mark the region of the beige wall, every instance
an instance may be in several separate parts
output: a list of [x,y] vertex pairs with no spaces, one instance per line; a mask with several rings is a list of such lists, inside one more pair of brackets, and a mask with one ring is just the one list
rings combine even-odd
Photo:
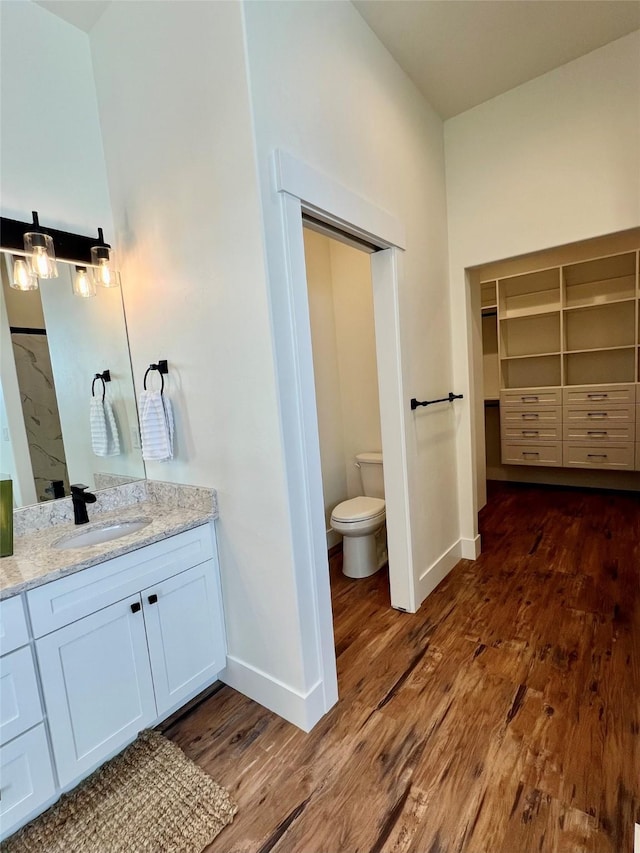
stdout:
[[361,480],[354,462],[355,453],[381,449],[380,422],[371,274],[369,256],[363,252],[305,228],[304,234],[317,408],[326,521],[328,530],[332,508],[340,501],[362,494]]

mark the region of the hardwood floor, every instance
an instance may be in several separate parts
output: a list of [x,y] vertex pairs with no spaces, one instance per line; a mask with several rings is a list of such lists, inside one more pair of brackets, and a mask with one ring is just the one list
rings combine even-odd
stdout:
[[632,853],[634,824],[640,817],[640,496],[494,484],[480,520],[484,551],[479,561],[462,561],[413,616],[389,609],[388,583],[383,571],[367,581],[350,581],[341,575],[338,556],[331,564],[340,701],[308,736],[226,686],[171,726],[165,733],[230,791],[239,804],[238,815],[207,850],[294,853],[534,853]]

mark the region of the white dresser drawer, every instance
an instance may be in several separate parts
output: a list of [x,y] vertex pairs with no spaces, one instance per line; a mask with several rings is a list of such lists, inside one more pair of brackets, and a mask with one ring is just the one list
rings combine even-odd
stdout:
[[39,637],[136,593],[141,589],[166,579],[213,557],[213,540],[209,525],[203,525],[54,581],[29,591],[27,598],[34,636]]
[[600,425],[593,423],[586,423],[573,421],[565,423],[563,427],[563,439],[566,441],[578,441],[582,443],[587,443],[630,442],[634,440],[633,429],[632,424],[620,425],[615,425],[606,424]]
[[29,640],[28,630],[22,597],[19,595],[0,601],[0,654],[4,655],[26,644]]
[[589,444],[581,442],[564,442],[563,457],[563,466],[568,467],[603,469],[634,469],[635,448],[633,442],[609,444],[605,446]]
[[516,406],[522,408],[545,406],[560,406],[562,403],[562,392],[560,388],[556,387],[542,388],[518,389],[502,390],[500,394],[500,400],[501,406]]
[[562,440],[562,432],[560,423],[553,424],[537,423],[532,423],[530,426],[525,423],[517,424],[503,423],[501,426],[501,436],[503,440],[508,441],[534,442],[541,441],[557,441]]
[[503,441],[501,445],[502,451],[502,463],[552,467],[558,467],[562,465],[562,442],[536,443],[527,443]]
[[0,658],[0,744],[4,744],[41,721],[43,717],[31,647],[26,646]]
[[563,419],[564,424],[588,427],[595,424],[594,428],[606,428],[606,425],[617,426],[626,426],[633,425],[635,421],[635,405],[622,405],[618,406],[590,404],[576,404],[564,406]]
[[0,837],[5,838],[21,825],[25,818],[52,799],[55,789],[51,760],[43,723],[34,728],[0,748]]
[[554,406],[552,407],[521,408],[511,407],[501,408],[500,417],[502,426],[512,426],[521,425],[525,428],[530,427],[535,429],[539,425],[558,425],[562,423],[562,406]]
[[634,404],[636,400],[636,388],[634,384],[626,385],[599,385],[564,387],[563,392],[563,401],[565,405],[569,404],[584,403],[589,404],[593,403],[623,404]]

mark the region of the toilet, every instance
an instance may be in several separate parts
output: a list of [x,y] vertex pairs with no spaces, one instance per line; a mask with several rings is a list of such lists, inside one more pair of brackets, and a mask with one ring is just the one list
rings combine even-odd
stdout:
[[364,578],[375,574],[387,561],[384,488],[382,454],[378,452],[357,453],[355,464],[360,470],[364,495],[341,502],[334,509],[331,515],[331,528],[343,536],[343,575],[352,578]]

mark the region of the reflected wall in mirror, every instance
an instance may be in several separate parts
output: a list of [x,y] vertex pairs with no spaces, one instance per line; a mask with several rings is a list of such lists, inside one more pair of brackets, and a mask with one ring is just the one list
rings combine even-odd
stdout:
[[[15,505],[23,506],[68,495],[70,483],[83,483],[95,490],[146,477],[140,447],[137,411],[121,289],[98,287],[92,298],[81,298],[73,293],[72,286],[76,270],[74,264],[58,262],[59,278],[39,281],[39,289],[25,292],[11,288],[14,256],[2,251],[0,258],[2,274],[0,332],[0,469],[12,476]],[[111,381],[104,383],[105,399],[114,415],[106,421],[108,442],[98,426],[91,430],[90,415],[93,382],[95,398],[102,399],[103,382],[94,375],[109,370]]]

